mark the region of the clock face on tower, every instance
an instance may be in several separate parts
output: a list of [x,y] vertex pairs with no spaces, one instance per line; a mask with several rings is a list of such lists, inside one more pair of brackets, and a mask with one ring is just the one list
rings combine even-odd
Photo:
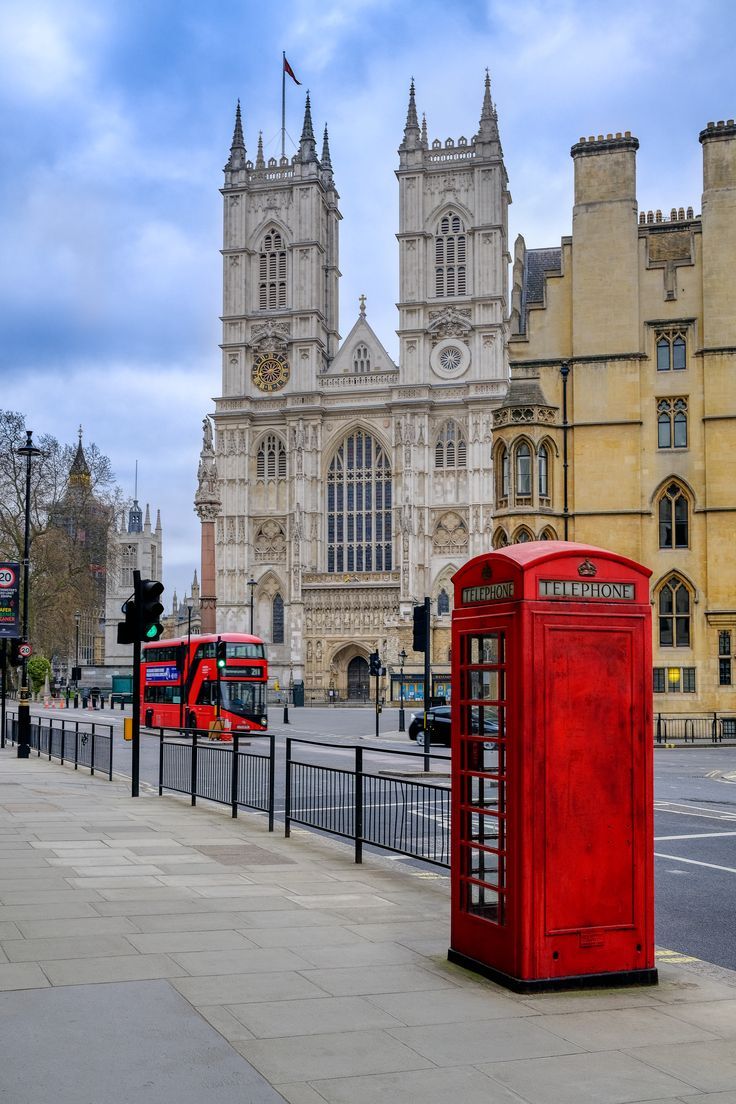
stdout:
[[288,381],[290,374],[290,369],[288,359],[284,354],[270,352],[259,354],[255,359],[252,370],[252,379],[255,385],[263,392],[273,392],[281,389]]

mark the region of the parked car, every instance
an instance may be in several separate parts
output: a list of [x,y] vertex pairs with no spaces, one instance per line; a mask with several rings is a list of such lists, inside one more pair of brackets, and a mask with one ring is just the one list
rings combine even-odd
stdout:
[[[444,706],[436,706],[427,711],[427,719],[430,732],[430,743],[443,745],[449,747],[451,742],[451,708],[448,704]],[[423,747],[425,742],[424,713],[411,714],[411,720],[408,731],[409,738],[416,741]],[[490,709],[485,709],[484,714],[484,733],[498,734],[498,719],[490,714]],[[473,712],[474,727],[477,731],[478,724],[478,710],[474,707]]]

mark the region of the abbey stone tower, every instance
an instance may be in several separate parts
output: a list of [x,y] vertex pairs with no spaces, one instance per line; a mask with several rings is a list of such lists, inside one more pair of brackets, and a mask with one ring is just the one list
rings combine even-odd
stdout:
[[383,692],[395,701],[404,651],[405,699],[422,696],[423,656],[412,651],[412,606],[431,596],[434,692],[442,694],[448,681],[453,572],[469,557],[491,547],[493,488],[491,464],[493,412],[506,394],[507,210],[510,199],[490,81],[486,78],[479,124],[473,137],[428,141],[426,122],[419,124],[413,82],[399,158],[399,365],[395,364],[370,326],[362,296],[357,318],[342,343],[338,331],[339,200],[326,131],[318,155],[308,94],[298,152],[291,158],[265,160],[260,137],[255,160],[248,159],[239,105],[224,185],[222,388],[210,421],[206,417],[195,506],[202,524],[202,631],[250,631],[267,641],[272,676],[282,688],[302,682],[315,700],[362,698],[368,694],[368,654],[377,649],[388,672]]

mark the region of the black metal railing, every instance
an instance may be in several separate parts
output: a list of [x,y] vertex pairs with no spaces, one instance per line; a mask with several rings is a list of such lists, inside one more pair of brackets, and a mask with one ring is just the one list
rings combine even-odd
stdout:
[[[355,862],[361,863],[364,844],[411,856],[447,868],[450,860],[450,785],[436,784],[394,769],[390,774],[378,767],[382,756],[409,756],[416,764],[416,753],[390,749],[367,749],[340,744],[286,737],[284,834],[289,837],[292,824],[297,824],[354,841]],[[295,745],[317,748],[338,748],[354,757],[351,765],[343,767],[295,758]],[[431,756],[449,763],[449,756]],[[374,761],[369,767],[366,763],[366,757]]]
[[660,744],[681,741],[687,743],[703,742],[720,743],[724,740],[736,739],[736,714],[723,715],[715,712],[704,714],[655,714],[654,723],[654,735],[655,743]]
[[[198,743],[198,736],[211,736],[209,732],[158,729],[159,755],[158,790],[160,796],[166,790],[190,795],[193,807],[199,798],[230,806],[232,817],[237,817],[239,807],[254,809],[267,814],[269,831],[273,831],[274,824],[275,756],[275,738],[273,734],[250,732],[246,738],[234,732],[232,742],[219,746]],[[251,741],[257,741],[268,749],[265,753],[251,749]]]
[[[93,776],[97,772],[105,774],[111,781],[113,770],[113,726],[108,723],[66,720],[49,717],[32,718],[30,726],[30,748],[36,751],[38,757],[45,755],[49,760],[56,759],[62,764],[71,762],[76,770],[80,766],[88,768]],[[18,715],[7,714],[6,719],[6,741],[16,746],[18,738]]]

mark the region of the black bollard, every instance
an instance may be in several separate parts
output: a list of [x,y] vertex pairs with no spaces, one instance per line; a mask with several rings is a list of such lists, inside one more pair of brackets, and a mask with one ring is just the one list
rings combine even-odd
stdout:
[[75,709],[78,708],[79,700],[79,695],[75,693],[73,701],[73,705]]
[[285,703],[283,713],[283,724],[289,724],[288,708],[288,704]]

